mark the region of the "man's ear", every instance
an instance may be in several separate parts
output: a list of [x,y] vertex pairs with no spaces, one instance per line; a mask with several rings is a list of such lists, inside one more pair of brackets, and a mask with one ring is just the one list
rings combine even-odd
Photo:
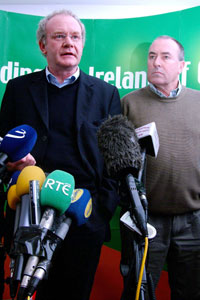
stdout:
[[45,43],[40,40],[39,42],[39,46],[41,51],[43,54],[44,55],[48,54],[47,53],[46,49],[46,45],[44,44]]
[[179,68],[179,74],[181,74],[185,66],[185,61],[180,61]]

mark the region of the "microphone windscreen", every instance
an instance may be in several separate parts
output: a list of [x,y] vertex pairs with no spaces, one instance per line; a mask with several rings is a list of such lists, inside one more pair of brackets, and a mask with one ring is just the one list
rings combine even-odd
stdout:
[[18,196],[21,197],[22,195],[29,194],[29,182],[32,180],[38,180],[39,182],[40,190],[46,178],[45,174],[42,169],[37,166],[28,166],[24,168],[19,175],[16,185],[16,191]]
[[6,153],[10,159],[10,160],[14,162],[19,160],[26,156],[27,154],[31,152],[32,149],[35,144],[37,138],[37,134],[35,130],[31,126],[27,125],[20,125],[10,130],[5,136],[2,141],[0,145],[0,152]]
[[48,206],[55,209],[61,214],[62,214],[66,211],[69,206],[70,205],[73,194],[75,184],[74,179],[74,177],[70,174],[66,172],[60,170],[56,170],[54,171],[48,175],[42,187],[40,194],[40,202],[42,206]]
[[110,175],[115,177],[118,173],[124,169],[129,168],[134,168],[138,170],[142,164],[142,159],[141,150],[136,133],[135,132],[135,128],[131,121],[128,120],[126,116],[120,115],[115,115],[117,116],[110,117],[105,121],[101,125],[97,133],[98,143],[99,149],[103,156],[108,173]]
[[71,217],[76,223],[79,226],[85,224],[91,214],[92,210],[92,198],[90,193],[89,190],[85,189],[75,189],[73,195],[72,199],[71,204],[65,213],[65,214],[67,217]]
[[20,198],[17,196],[16,189],[16,184],[12,185],[9,189],[7,193],[7,200],[8,204],[11,209],[16,210],[16,205],[20,202]]

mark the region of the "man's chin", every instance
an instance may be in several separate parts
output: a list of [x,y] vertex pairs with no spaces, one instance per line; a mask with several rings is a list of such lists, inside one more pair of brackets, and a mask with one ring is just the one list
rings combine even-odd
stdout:
[[157,77],[158,76],[154,77],[151,77],[148,81],[152,83],[152,84],[156,86],[157,85],[164,84],[164,82],[163,78]]
[[61,63],[62,64],[66,66],[73,66],[78,64],[77,61],[73,56],[71,57],[65,56],[67,57],[63,56],[60,61]]
[[60,64],[60,69],[71,71],[73,71],[77,69],[77,65],[76,64],[62,63],[64,64]]

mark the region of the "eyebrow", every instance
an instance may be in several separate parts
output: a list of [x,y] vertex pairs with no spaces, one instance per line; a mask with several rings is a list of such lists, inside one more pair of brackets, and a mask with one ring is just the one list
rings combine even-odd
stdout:
[[[58,33],[64,33],[65,34],[69,32],[67,32],[62,30],[58,30],[54,32],[53,33],[53,34]],[[81,32],[77,31],[70,31],[70,33],[77,34],[81,34]]]
[[[162,55],[167,55],[165,54],[170,55],[171,55],[171,53],[166,51],[167,52],[161,52]],[[158,53],[151,51],[150,50],[149,55],[156,54]]]

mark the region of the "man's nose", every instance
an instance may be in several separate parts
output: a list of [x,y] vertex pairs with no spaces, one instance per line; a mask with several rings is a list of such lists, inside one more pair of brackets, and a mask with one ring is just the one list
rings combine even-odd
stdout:
[[158,57],[155,57],[154,61],[154,65],[157,66],[161,66],[161,60],[160,56],[156,56]]
[[66,35],[66,36],[63,42],[63,46],[72,46],[73,45],[73,41],[71,36],[70,35]]

